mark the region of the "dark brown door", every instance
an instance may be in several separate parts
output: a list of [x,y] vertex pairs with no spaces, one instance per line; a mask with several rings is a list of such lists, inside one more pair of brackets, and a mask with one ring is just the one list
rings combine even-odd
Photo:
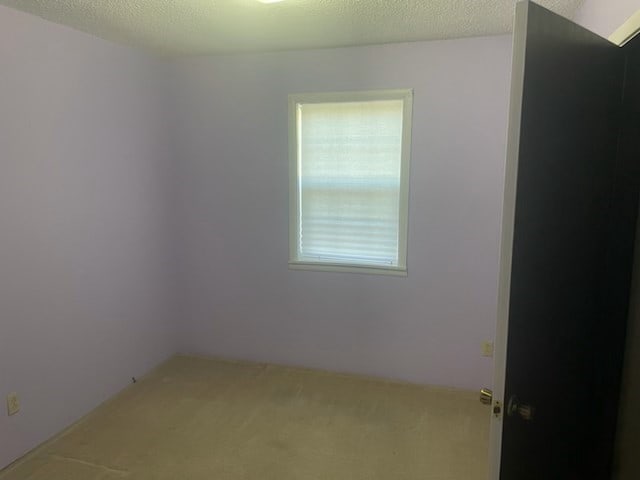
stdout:
[[632,237],[635,211],[620,213],[630,200],[619,192],[618,142],[620,133],[625,62],[624,50],[573,23],[529,1],[517,5],[514,51],[513,103],[510,136],[511,172],[515,187],[511,208],[505,203],[505,212],[513,214],[509,289],[506,304],[508,308],[508,331],[500,480],[609,479],[624,335],[632,250],[625,242]]

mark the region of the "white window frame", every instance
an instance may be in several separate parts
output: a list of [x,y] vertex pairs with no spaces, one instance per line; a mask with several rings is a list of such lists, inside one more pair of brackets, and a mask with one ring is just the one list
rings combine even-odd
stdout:
[[[318,93],[290,94],[288,111],[289,121],[289,269],[393,275],[407,276],[408,209],[409,197],[409,170],[411,145],[413,89],[394,89],[365,91]],[[350,263],[300,260],[298,256],[298,249],[300,226],[299,165],[298,156],[299,148],[297,109],[298,104],[320,103],[363,102],[379,100],[403,100],[400,190],[398,256],[398,264],[393,266],[348,264]]]

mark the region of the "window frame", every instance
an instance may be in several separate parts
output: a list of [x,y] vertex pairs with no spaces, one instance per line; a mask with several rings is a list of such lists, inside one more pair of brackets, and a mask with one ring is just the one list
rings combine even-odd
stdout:
[[[408,217],[409,201],[409,172],[411,149],[413,89],[390,89],[383,90],[332,92],[291,94],[288,96],[289,150],[289,269],[338,272],[342,272],[407,276]],[[332,262],[303,260],[299,259],[300,203],[298,175],[299,164],[298,153],[299,149],[297,104],[381,101],[379,100],[402,100],[403,104],[400,175],[399,210],[398,264],[389,266],[353,264],[345,262]]]

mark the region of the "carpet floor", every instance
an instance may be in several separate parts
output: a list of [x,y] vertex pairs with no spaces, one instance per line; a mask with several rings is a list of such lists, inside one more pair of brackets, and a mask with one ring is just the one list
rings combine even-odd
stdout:
[[78,423],[1,472],[0,480],[113,480],[118,479],[165,480],[487,480],[489,410],[480,404],[475,393],[451,389],[418,386],[355,376],[261,364],[241,363],[182,356],[176,356],[98,408]]

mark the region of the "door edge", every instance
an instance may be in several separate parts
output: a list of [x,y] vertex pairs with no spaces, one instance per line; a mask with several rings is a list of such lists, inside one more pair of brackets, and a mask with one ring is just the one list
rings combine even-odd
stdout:
[[[512,59],[512,72],[509,107],[509,123],[507,135],[506,161],[505,165],[500,250],[495,346],[494,355],[494,388],[493,403],[499,402],[504,405],[507,352],[508,326],[511,275],[518,165],[525,66],[527,27],[530,2],[526,0],[516,4],[513,34]],[[499,480],[500,476],[503,416],[492,413],[490,424],[489,453],[489,480]]]

